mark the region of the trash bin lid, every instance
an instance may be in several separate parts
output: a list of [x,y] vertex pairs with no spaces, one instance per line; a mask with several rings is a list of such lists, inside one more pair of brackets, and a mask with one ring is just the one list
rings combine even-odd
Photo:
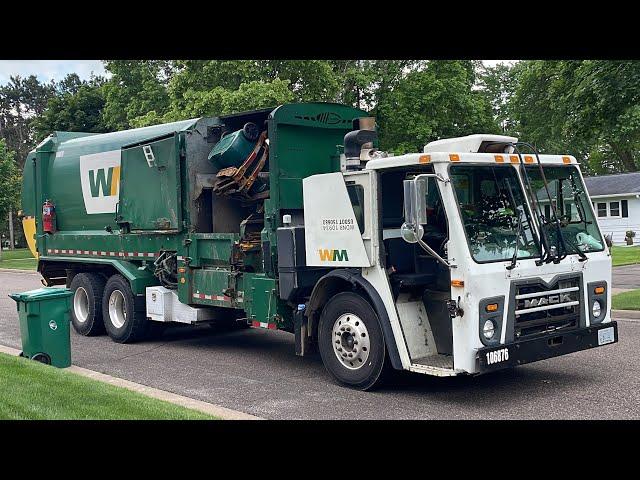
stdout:
[[64,298],[73,295],[73,291],[67,288],[47,287],[24,292],[11,294],[8,296],[16,301],[25,302],[30,302],[53,299],[56,298]]

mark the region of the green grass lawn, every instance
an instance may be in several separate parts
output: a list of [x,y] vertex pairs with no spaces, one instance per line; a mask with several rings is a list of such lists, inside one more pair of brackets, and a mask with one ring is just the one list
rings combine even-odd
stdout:
[[612,262],[613,266],[617,266],[635,264],[640,263],[640,246],[622,247],[624,246],[611,246]]
[[634,290],[617,294],[612,297],[613,309],[620,310],[640,310],[640,289]]
[[31,420],[52,419],[172,419],[180,420],[199,419],[215,419],[206,414],[142,395],[142,394],[83,377],[79,375],[29,360],[0,353],[0,419],[27,419]]
[[16,269],[35,270],[37,266],[37,261],[31,254],[30,250],[28,249],[2,250],[0,258],[0,268]]

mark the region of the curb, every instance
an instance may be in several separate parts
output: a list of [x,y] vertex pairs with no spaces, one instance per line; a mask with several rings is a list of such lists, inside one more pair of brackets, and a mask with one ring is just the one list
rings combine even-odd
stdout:
[[5,273],[26,273],[40,275],[38,271],[35,270],[17,269],[0,268],[0,272]]
[[[205,413],[219,418],[225,420],[263,420],[262,418],[206,402],[194,399],[170,392],[165,391],[87,369],[73,365],[64,370],[89,378],[140,393],[149,397],[165,401],[187,408]],[[20,350],[2,345],[0,345],[0,352],[15,356],[19,354]]]
[[612,316],[615,316],[624,319],[640,319],[640,311],[634,310],[612,310]]

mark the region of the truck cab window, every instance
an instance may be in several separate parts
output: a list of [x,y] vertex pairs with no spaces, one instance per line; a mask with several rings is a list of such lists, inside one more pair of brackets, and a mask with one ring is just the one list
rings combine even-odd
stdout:
[[352,205],[356,220],[361,234],[363,234],[365,229],[364,220],[365,217],[364,212],[364,188],[362,185],[352,184],[347,185],[347,190],[351,204]]

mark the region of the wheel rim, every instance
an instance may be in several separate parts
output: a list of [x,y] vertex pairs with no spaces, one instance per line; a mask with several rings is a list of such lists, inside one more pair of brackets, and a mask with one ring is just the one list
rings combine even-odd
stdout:
[[370,344],[369,333],[364,323],[358,316],[351,313],[347,313],[340,316],[335,322],[332,331],[332,341],[334,352],[342,365],[351,370],[357,370],[365,365],[370,353]]
[[125,324],[126,320],[126,316],[125,299],[123,293],[119,290],[114,290],[111,294],[109,298],[109,315],[111,323],[117,328],[121,328]]
[[73,300],[74,314],[76,318],[79,323],[85,323],[89,316],[89,301],[88,294],[83,287],[78,287],[75,292]]

